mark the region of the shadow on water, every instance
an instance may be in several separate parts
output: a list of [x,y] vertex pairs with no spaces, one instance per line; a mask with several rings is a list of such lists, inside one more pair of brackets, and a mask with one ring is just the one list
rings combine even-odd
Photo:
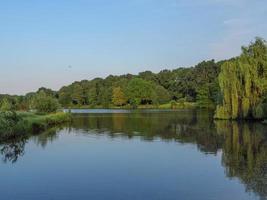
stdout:
[[58,137],[57,132],[63,127],[56,127],[48,130],[40,134],[36,135],[20,134],[16,134],[19,136],[12,137],[6,140],[0,140],[0,153],[2,156],[2,161],[5,163],[9,162],[13,163],[17,162],[19,158],[23,156],[25,153],[25,146],[27,142],[31,139],[38,145],[42,146],[44,149],[48,143],[53,141],[54,140]]
[[[260,123],[256,123],[225,121],[213,121],[211,112],[196,111],[160,112],[109,113],[74,114],[73,122],[66,127],[71,132],[81,132],[85,135],[104,135],[112,138],[119,137],[130,139],[137,136],[143,140],[150,141],[156,140],[169,141],[175,141],[179,143],[187,143],[196,145],[199,151],[208,154],[215,154],[222,153],[222,158],[221,162],[225,169],[226,176],[230,178],[237,178],[246,186],[246,190],[255,193],[265,200],[267,196],[267,126]],[[44,147],[50,142],[58,138],[58,127],[38,135],[16,138],[12,140],[0,142],[0,151],[3,162],[16,162],[20,156],[23,156],[25,152],[25,145],[30,138],[40,146]]]
[[206,153],[217,153],[221,146],[223,141],[221,136],[216,134],[216,130],[212,118],[212,113],[206,112],[199,112],[193,110],[189,111],[171,112],[139,112],[129,113],[99,114],[77,114],[73,121],[72,128],[78,131],[82,131],[86,134],[104,134],[113,137],[124,137],[131,138],[138,136],[147,141],[152,141],[156,139],[160,139],[164,141],[176,141],[182,143],[192,143],[197,145],[200,150]]
[[25,150],[25,143],[27,142],[27,138],[25,137],[20,137],[16,138],[13,138],[6,141],[0,143],[0,152],[2,156],[2,159],[4,163],[9,162],[15,163],[18,159],[20,157],[24,155]]
[[222,164],[225,168],[226,174],[229,178],[237,177],[245,184],[248,191],[252,191],[260,195],[262,199],[267,198],[267,135],[266,126],[259,123],[242,123],[222,121],[217,121],[216,126],[217,134],[223,136],[224,140],[222,150]]

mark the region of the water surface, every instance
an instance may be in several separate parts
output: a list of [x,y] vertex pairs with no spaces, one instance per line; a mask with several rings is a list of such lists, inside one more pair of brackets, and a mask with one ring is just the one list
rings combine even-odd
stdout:
[[180,110],[176,111],[152,110],[137,111],[121,110],[89,110],[76,110],[73,122],[62,127],[57,127],[38,135],[27,136],[7,141],[2,141],[0,145],[1,158],[0,165],[0,200],[6,200],[89,199],[124,199],[161,199],[172,200],[176,199],[197,200],[226,200],[230,199],[241,200],[267,199],[267,127],[259,123],[240,123],[224,121],[213,122],[212,113],[201,111]]

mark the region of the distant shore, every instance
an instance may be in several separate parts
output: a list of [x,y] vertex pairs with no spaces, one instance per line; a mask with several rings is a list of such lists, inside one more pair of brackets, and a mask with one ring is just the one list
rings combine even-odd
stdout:
[[176,102],[175,104],[169,103],[158,105],[139,105],[136,107],[134,107],[130,105],[121,106],[117,106],[111,105],[106,107],[100,106],[92,106],[84,105],[66,107],[65,109],[67,110],[68,109],[192,109],[199,108],[198,104],[195,102],[190,102],[178,103]]

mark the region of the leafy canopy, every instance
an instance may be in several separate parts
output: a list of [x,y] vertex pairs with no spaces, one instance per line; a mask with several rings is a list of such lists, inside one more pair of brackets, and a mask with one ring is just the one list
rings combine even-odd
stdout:
[[217,106],[215,118],[224,119],[239,119],[243,118],[247,119],[251,118],[256,119],[260,119],[265,117],[265,107],[266,109],[265,97],[264,97],[267,90],[267,48],[266,44],[264,40],[256,37],[256,41],[252,43],[247,47],[242,47],[242,54],[238,57],[229,61],[225,62],[222,66],[221,72],[219,76],[219,83],[223,99],[222,104]]
[[59,108],[60,107],[57,99],[53,98],[52,96],[48,95],[43,91],[39,91],[41,92],[37,93],[33,100],[32,105],[33,109],[36,109],[37,112],[42,113],[49,113],[56,112]]

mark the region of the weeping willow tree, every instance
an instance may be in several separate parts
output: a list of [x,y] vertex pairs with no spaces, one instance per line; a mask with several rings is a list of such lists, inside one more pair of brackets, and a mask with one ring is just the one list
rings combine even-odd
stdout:
[[217,106],[215,118],[220,119],[260,119],[264,117],[265,113],[264,103],[265,99],[265,94],[267,90],[267,48],[266,44],[264,40],[260,38],[256,38],[255,42],[250,44],[248,47],[242,47],[242,54],[238,57],[230,60],[226,62],[222,65],[221,71],[219,75],[219,83],[221,91],[222,96],[222,100],[221,104]]

